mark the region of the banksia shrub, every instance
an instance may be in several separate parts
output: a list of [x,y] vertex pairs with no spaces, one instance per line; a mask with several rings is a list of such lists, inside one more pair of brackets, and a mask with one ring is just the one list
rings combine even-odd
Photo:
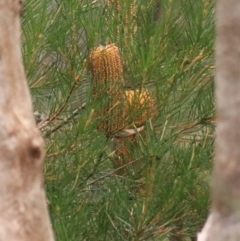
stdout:
[[131,149],[137,145],[137,135],[144,134],[144,124],[147,120],[149,118],[153,116],[154,102],[152,97],[146,89],[138,90],[124,90],[123,86],[124,82],[122,65],[118,48],[113,44],[109,44],[105,46],[100,46],[92,50],[91,51],[88,60],[88,64],[92,75],[93,85],[92,96],[101,106],[95,111],[95,116],[100,119],[98,126],[98,130],[103,131],[107,137],[112,137],[114,142],[115,157],[113,163],[115,168],[119,170],[117,173],[122,175],[128,173],[129,167],[134,173],[137,172],[137,165],[129,165],[132,161]]

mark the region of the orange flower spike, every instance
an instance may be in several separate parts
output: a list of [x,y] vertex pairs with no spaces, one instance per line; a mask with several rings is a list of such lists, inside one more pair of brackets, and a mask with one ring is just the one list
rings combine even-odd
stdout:
[[90,70],[92,74],[94,82],[95,81],[101,80],[105,82],[105,83],[109,80],[119,80],[123,81],[123,70],[119,51],[117,47],[113,44],[109,44],[105,46],[107,47],[100,46],[94,49],[90,52],[89,60],[90,66]]
[[107,44],[105,47],[101,46],[92,50],[89,57],[89,67],[92,74],[93,80],[93,96],[104,104],[101,109],[97,111],[97,117],[103,117],[103,121],[99,124],[98,129],[104,131],[107,136],[111,135],[122,128],[124,124],[124,107],[123,103],[124,98],[123,81],[123,69],[118,48],[118,47],[113,44]]
[[153,98],[150,94],[146,89],[142,90],[131,90],[125,91],[126,99],[126,105],[125,109],[126,113],[126,118],[128,118],[131,123],[137,126],[143,125],[146,120],[154,115],[154,109],[153,111],[154,103]]

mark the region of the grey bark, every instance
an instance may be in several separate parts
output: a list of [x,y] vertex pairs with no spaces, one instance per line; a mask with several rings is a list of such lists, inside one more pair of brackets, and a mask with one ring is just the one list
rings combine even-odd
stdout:
[[44,154],[43,145],[43,141],[36,127],[32,112],[31,100],[25,77],[21,53],[20,41],[21,37],[20,28],[20,15],[22,4],[22,0],[0,0],[0,241],[53,241],[53,235],[47,208],[43,179],[42,169]]
[[203,229],[198,235],[198,241],[240,241],[240,0],[218,0],[216,11],[216,75],[215,80],[216,88],[215,92],[216,98],[216,106],[217,124],[216,129],[215,152],[214,169],[212,187],[212,199],[211,212]]

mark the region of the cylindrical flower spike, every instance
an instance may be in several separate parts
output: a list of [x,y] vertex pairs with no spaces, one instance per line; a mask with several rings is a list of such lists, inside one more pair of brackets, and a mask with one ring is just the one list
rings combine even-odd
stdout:
[[109,44],[104,47],[105,46],[100,46],[92,50],[91,50],[89,58],[89,64],[90,70],[92,74],[94,82],[102,82],[102,81],[106,84],[109,80],[113,84],[119,82],[123,82],[123,69],[120,56],[119,50],[117,46],[113,44]]
[[152,117],[154,112],[154,102],[152,97],[148,90],[144,89],[140,90],[136,89],[138,90],[129,90],[125,91],[126,99],[125,107],[126,121],[127,119],[130,125],[138,127],[142,125],[146,122],[146,120]]
[[96,116],[101,119],[98,129],[105,132],[106,136],[110,136],[122,129],[123,129],[125,124],[123,115],[124,111],[124,106],[123,102],[124,98],[123,79],[123,70],[119,51],[117,46],[113,44],[109,44],[105,46],[106,47],[101,46],[92,50],[88,59],[89,63],[89,67],[92,74],[93,80],[93,96],[96,101],[101,104],[100,109],[96,111]]

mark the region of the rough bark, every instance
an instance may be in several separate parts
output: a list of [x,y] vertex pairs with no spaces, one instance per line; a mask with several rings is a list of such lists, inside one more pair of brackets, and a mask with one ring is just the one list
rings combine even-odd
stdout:
[[198,241],[240,241],[240,145],[240,55],[240,0],[218,0],[216,11],[216,75],[215,80],[216,88],[215,92],[216,98],[216,106],[217,124],[216,129],[215,152],[214,169],[212,187],[212,198],[211,213],[202,231],[198,236]]
[[32,112],[31,100],[25,77],[22,61],[20,42],[20,15],[22,4],[22,0],[0,0],[0,241],[53,241],[53,235],[48,214],[43,180],[42,169],[44,155],[42,138],[38,132],[35,123]]

